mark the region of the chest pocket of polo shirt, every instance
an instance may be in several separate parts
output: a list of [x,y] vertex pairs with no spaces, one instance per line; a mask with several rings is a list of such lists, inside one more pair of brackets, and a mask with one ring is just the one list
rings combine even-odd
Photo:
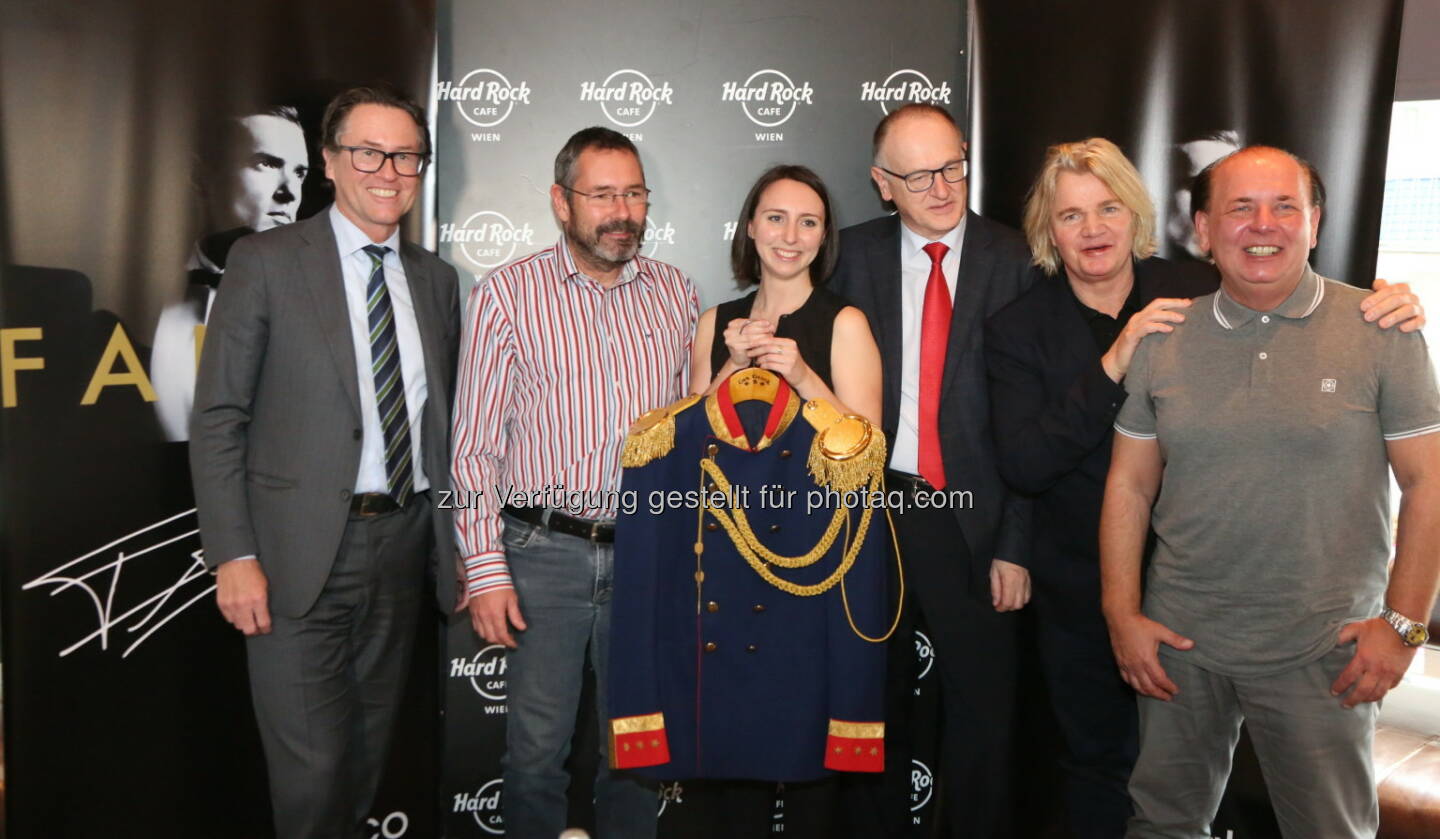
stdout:
[[1354,376],[1325,376],[1323,371],[1309,371],[1296,379],[1290,387],[1288,407],[1295,414],[1294,431],[1294,444],[1302,456],[1330,459],[1341,454],[1340,450],[1353,446],[1356,439],[1380,438],[1378,407],[1378,384],[1374,381]]

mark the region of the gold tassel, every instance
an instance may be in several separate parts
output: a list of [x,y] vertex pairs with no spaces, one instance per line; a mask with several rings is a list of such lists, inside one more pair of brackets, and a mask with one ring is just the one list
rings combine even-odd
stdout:
[[622,453],[621,464],[623,468],[635,468],[644,466],[657,459],[666,456],[674,447],[674,418],[667,417],[642,431],[631,433],[627,438]]
[[623,468],[638,468],[667,455],[673,450],[675,443],[675,416],[700,400],[700,395],[691,395],[665,407],[655,409],[644,414],[632,424],[622,452],[621,464]]
[[810,473],[817,484],[842,493],[862,489],[884,469],[887,458],[887,448],[883,434],[863,418],[851,415],[845,417],[817,433],[811,445],[807,463]]

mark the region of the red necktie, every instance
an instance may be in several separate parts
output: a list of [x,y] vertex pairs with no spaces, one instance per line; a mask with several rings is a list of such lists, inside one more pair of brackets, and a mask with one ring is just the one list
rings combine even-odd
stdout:
[[925,292],[922,318],[919,385],[919,422],[918,473],[937,490],[946,486],[938,429],[938,412],[948,338],[951,324],[952,304],[941,263],[949,248],[944,243],[934,242],[923,247],[933,261]]

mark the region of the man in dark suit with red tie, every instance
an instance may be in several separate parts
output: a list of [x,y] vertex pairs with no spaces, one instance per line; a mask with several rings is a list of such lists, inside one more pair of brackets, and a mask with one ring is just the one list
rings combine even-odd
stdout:
[[[1028,289],[1030,255],[1021,234],[967,211],[967,148],[959,128],[947,111],[933,105],[907,105],[889,114],[876,128],[871,174],[883,199],[894,203],[897,213],[842,230],[839,263],[830,285],[866,313],[884,357],[883,427],[893,444],[887,484],[906,493],[907,504],[893,516],[903,559],[912,621],[918,609],[929,630],[941,683],[943,741],[939,775],[952,836],[1009,837],[1011,749],[1017,663],[1016,614],[1029,598],[1028,503],[1008,491],[999,474],[991,432],[982,341],[984,319]],[[909,749],[895,723],[906,716],[911,695],[911,632],[895,633],[887,725],[887,779],[880,812],[888,836],[908,825]]]

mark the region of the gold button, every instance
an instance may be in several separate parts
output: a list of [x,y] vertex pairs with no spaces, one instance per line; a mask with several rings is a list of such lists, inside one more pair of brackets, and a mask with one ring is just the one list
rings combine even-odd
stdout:
[[708,653],[716,651],[718,647],[715,642],[707,642],[704,646],[704,651]]
[[752,653],[756,652],[758,648],[756,644],[747,645],[746,650],[747,652]]
[[706,607],[708,612],[714,613],[719,611],[719,607],[718,602],[713,601],[708,602]]
[[782,458],[787,458],[791,457],[792,453],[789,449],[785,449],[780,451],[779,456]]
[[769,527],[769,533],[776,533],[780,532],[781,528],[780,524],[771,524]]
[[705,528],[708,531],[713,532],[718,530],[719,526],[715,521],[711,521],[706,523]]
[[713,456],[717,455],[719,450],[718,445],[712,443],[707,446],[706,451],[708,455]]
[[752,607],[753,612],[757,613],[761,613],[766,611],[766,607],[762,604],[757,604]]

